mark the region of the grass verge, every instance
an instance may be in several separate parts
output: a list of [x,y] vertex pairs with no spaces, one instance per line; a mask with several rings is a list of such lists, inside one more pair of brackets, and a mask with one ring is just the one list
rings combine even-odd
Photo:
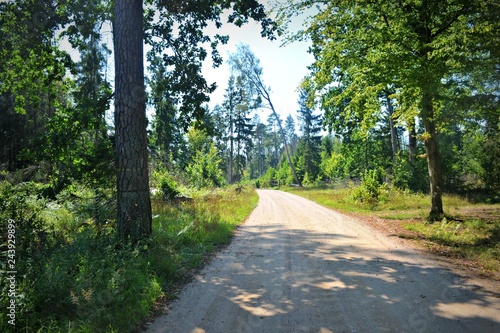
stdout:
[[[16,234],[16,282],[14,299],[9,293],[7,267],[3,265],[0,271],[0,307],[6,310],[11,301],[15,299],[15,326],[10,324],[6,311],[0,311],[0,332],[134,332],[145,321],[159,301],[172,295],[173,288],[186,279],[193,270],[200,268],[217,249],[230,242],[235,227],[247,217],[257,204],[258,196],[253,189],[248,188],[238,193],[232,188],[193,193],[193,200],[183,203],[171,204],[160,201],[153,201],[153,235],[135,245],[117,239],[113,220],[112,194],[101,193],[104,198],[100,200],[86,188],[73,188],[52,203],[42,196],[43,187],[38,184],[25,184],[19,187],[0,183],[0,235],[7,235],[7,221],[15,221]],[[3,260],[9,257],[7,239],[2,236],[0,252]]]
[[304,197],[325,206],[370,222],[376,227],[405,239],[409,239],[430,252],[446,258],[463,268],[473,271],[483,277],[491,278],[500,281],[500,204],[477,203],[452,195],[444,195],[443,202],[446,217],[441,221],[431,223],[426,220],[430,207],[430,196],[410,193],[393,189],[384,189],[380,196],[380,200],[377,205],[364,205],[352,200],[352,194],[355,188],[330,189],[298,188],[286,188],[284,190]]

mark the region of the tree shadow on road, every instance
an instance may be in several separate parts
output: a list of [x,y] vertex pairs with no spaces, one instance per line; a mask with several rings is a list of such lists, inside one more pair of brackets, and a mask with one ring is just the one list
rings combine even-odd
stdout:
[[463,278],[429,261],[417,259],[418,253],[404,250],[394,251],[375,250],[357,243],[356,238],[330,233],[318,233],[300,229],[283,229],[278,226],[256,225],[241,227],[237,243],[223,252],[216,260],[199,275],[194,283],[200,284],[202,292],[192,304],[208,302],[213,305],[213,311],[209,309],[198,320],[188,314],[175,319],[175,310],[167,320],[169,326],[167,332],[389,332],[500,332],[500,301],[497,296],[474,285],[467,284]]

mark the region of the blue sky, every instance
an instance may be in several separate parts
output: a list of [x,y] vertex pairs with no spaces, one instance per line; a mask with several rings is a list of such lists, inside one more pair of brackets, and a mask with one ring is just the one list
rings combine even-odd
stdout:
[[[240,28],[233,25],[227,24],[220,29],[213,27],[206,30],[211,34],[217,33],[230,36],[229,43],[218,48],[220,53],[226,61],[230,53],[235,53],[237,43],[248,44],[255,55],[260,61],[263,72],[264,83],[271,88],[271,98],[276,110],[284,120],[290,113],[295,119],[298,108],[298,94],[297,87],[307,73],[307,66],[313,62],[313,57],[307,52],[309,44],[305,42],[295,42],[282,47],[283,40],[279,38],[273,41],[260,37],[260,25],[252,21]],[[229,68],[225,62],[219,68],[213,69],[209,60],[204,66],[203,71],[208,83],[216,82],[218,86],[217,90],[212,94],[210,105],[212,107],[223,102],[223,98],[230,72]],[[260,114],[261,120],[265,121],[270,112],[269,110],[263,110]],[[300,29],[302,23],[299,19],[293,22],[293,29]]]
[[[226,63],[230,53],[235,52],[237,43],[248,44],[255,55],[260,61],[263,71],[263,81],[271,89],[271,98],[276,110],[284,120],[290,113],[296,120],[296,112],[298,108],[298,94],[297,87],[307,73],[307,66],[313,62],[313,57],[307,52],[309,44],[305,42],[295,42],[282,47],[283,39],[279,38],[273,41],[268,40],[260,36],[260,24],[251,21],[239,28],[231,24],[224,24],[220,30],[212,26],[206,30],[211,35],[218,34],[231,36],[227,45],[219,45],[218,49],[225,62],[219,67],[214,69],[208,56],[203,68],[203,73],[208,83],[217,82],[218,89],[211,95],[210,108],[222,103],[224,99],[224,94],[230,74],[230,70]],[[112,27],[107,23],[103,28],[103,41],[112,50]],[[112,83],[114,80],[114,63],[113,54],[108,57],[108,68],[106,72],[108,78]],[[302,22],[306,16],[293,20],[291,30],[298,31],[302,26]],[[79,54],[69,46],[67,40],[62,40],[63,47],[68,50],[76,61]],[[262,122],[266,120],[271,111],[266,109],[259,113]],[[148,110],[148,116],[151,116],[152,110]]]

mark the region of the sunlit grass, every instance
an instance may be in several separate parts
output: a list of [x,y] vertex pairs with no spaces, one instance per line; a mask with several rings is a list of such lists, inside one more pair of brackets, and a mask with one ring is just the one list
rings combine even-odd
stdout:
[[[15,267],[20,271],[16,292],[24,296],[18,299],[17,327],[24,332],[133,332],[150,315],[152,310],[161,299],[170,298],[174,289],[195,270],[203,266],[216,250],[230,242],[235,227],[245,219],[257,204],[258,196],[253,188],[246,188],[238,194],[233,188],[199,191],[189,193],[193,199],[185,203],[153,202],[153,235],[134,244],[117,238],[113,219],[113,198],[104,196],[99,200],[84,194],[89,190],[84,187],[75,187],[58,197],[58,201],[50,202],[36,196],[35,191],[38,185],[29,184],[22,194],[18,188],[14,197],[10,184],[0,188],[0,207],[6,207],[0,213],[2,220],[16,219],[17,241],[33,239],[22,253],[19,247],[19,264]],[[11,327],[7,323],[6,311],[0,314],[0,331],[10,331]],[[3,287],[0,302],[1,307],[7,308],[8,298]],[[18,215],[11,216],[11,211]]]
[[150,251],[151,261],[156,263],[152,266],[153,271],[160,277],[165,285],[172,284],[185,277],[186,272],[201,266],[210,255],[221,246],[228,244],[233,236],[234,228],[242,222],[257,205],[258,196],[253,188],[245,189],[238,193],[232,188],[190,193],[193,200],[185,203],[174,204],[157,201],[153,203],[153,238]]

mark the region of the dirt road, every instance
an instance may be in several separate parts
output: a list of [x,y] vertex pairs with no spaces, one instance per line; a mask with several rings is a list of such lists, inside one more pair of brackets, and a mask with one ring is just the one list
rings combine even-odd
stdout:
[[398,238],[383,235],[356,221],[302,198],[281,191],[259,190],[260,200],[258,206],[237,233],[231,245],[219,254],[179,295],[179,299],[170,305],[166,315],[161,316],[148,326],[147,332],[201,333],[300,332],[405,332],[500,333],[500,299],[493,294],[442,267],[438,263],[416,251],[404,247]]

